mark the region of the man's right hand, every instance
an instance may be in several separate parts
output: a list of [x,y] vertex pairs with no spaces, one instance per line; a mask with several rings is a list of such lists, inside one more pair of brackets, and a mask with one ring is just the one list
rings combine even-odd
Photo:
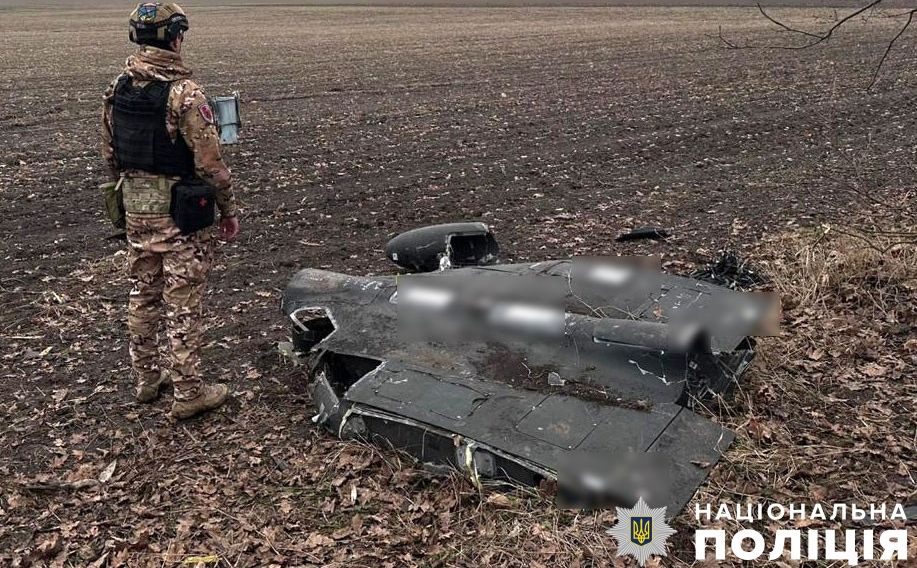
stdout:
[[234,217],[222,218],[220,222],[220,234],[222,238],[227,241],[232,241],[237,237],[240,231],[240,225],[238,217],[232,216]]

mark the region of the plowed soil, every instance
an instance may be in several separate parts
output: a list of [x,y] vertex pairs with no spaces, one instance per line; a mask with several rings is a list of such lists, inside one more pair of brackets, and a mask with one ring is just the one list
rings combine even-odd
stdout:
[[[207,562],[228,566],[295,565],[611,565],[610,512],[580,516],[552,509],[537,496],[481,495],[465,481],[430,476],[395,455],[335,440],[312,427],[302,370],[280,359],[275,346],[289,335],[278,308],[280,291],[298,267],[317,267],[360,274],[391,272],[381,248],[396,232],[431,223],[479,219],[492,225],[509,262],[614,253],[661,253],[671,270],[684,271],[726,245],[753,257],[762,237],[847,217],[873,201],[885,202],[914,187],[915,45],[909,35],[893,50],[875,88],[864,90],[898,19],[858,19],[831,41],[810,50],[725,49],[720,32],[735,44],[785,45],[789,40],[751,8],[314,8],[288,5],[217,7],[201,2],[189,8],[192,27],[185,45],[185,57],[210,95],[242,93],[244,121],[243,143],[226,149],[243,212],[240,240],[220,246],[207,301],[206,375],[230,383],[235,400],[226,411],[175,426],[166,420],[170,396],[149,407],[132,401],[124,318],[127,293],[122,242],[110,237],[96,185],[104,180],[97,150],[101,94],[130,51],[124,8],[68,9],[0,8],[0,133],[0,354],[0,564],[149,565]],[[613,237],[629,228],[654,225],[669,228],[675,237],[662,244],[616,244]],[[801,26],[829,26],[833,10],[776,11]],[[692,552],[685,537],[671,553],[690,562]],[[895,484],[885,496],[904,500],[908,492]]]

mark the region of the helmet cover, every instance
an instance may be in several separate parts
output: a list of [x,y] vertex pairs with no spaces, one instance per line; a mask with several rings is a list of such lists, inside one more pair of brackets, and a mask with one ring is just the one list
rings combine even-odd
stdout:
[[139,4],[130,15],[130,29],[129,36],[132,42],[142,44],[153,42],[170,43],[185,31],[189,29],[188,19],[185,13],[177,3],[158,3],[148,2]]

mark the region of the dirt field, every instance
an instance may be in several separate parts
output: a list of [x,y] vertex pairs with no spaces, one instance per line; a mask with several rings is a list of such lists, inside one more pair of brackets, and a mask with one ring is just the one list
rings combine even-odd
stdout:
[[[610,565],[614,558],[610,512],[580,515],[548,509],[539,496],[480,495],[462,480],[435,478],[401,463],[398,456],[334,440],[311,427],[302,371],[279,359],[275,346],[288,335],[278,309],[279,292],[297,268],[311,266],[363,274],[390,271],[381,249],[394,233],[426,223],[480,219],[492,225],[509,260],[536,260],[577,254],[658,253],[680,271],[727,245],[753,256],[763,238],[827,220],[844,220],[872,200],[885,203],[914,188],[915,44],[905,35],[872,92],[863,91],[897,19],[858,20],[829,44],[807,51],[722,49],[718,29],[738,43],[783,41],[752,8],[443,9],[263,7],[194,8],[185,56],[210,94],[243,93],[244,143],[226,150],[243,208],[241,240],[221,247],[211,284],[206,373],[231,383],[236,397],[227,412],[175,427],[165,420],[169,396],[150,408],[131,399],[124,316],[127,291],[121,242],[110,239],[95,186],[103,177],[96,147],[101,93],[129,52],[124,8],[85,12],[0,9],[0,130],[4,135],[0,161],[0,354],[0,563],[78,565],[167,565],[217,554],[220,565]],[[904,398],[878,404],[886,447],[900,448],[888,463],[873,454],[813,458],[826,472],[849,471],[824,493],[809,493],[813,479],[749,474],[737,485],[734,472],[749,454],[731,455],[704,497],[913,501],[914,497],[914,357],[894,367]],[[745,438],[771,445],[789,416],[785,411],[753,424],[739,412],[725,420]],[[612,238],[623,229],[649,225],[668,226],[676,237],[663,245],[616,245]],[[778,12],[804,25],[823,24],[833,11],[787,10]],[[855,410],[848,405],[826,412],[815,401],[804,416],[841,420]],[[787,403],[787,390],[766,392],[763,373],[747,395]],[[856,471],[879,477],[874,487],[843,486]],[[670,552],[681,561],[692,561],[686,536]],[[111,467],[104,484],[79,484]],[[884,345],[899,350],[913,330]],[[877,434],[860,432],[857,444]],[[676,528],[693,526],[686,516]]]

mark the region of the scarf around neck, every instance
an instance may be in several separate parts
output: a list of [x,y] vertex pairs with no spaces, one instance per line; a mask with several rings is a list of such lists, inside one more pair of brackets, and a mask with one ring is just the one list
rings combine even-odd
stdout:
[[138,51],[127,59],[124,72],[134,80],[141,81],[163,81],[170,82],[191,77],[192,73],[191,69],[184,65],[180,54],[171,51],[143,45]]

